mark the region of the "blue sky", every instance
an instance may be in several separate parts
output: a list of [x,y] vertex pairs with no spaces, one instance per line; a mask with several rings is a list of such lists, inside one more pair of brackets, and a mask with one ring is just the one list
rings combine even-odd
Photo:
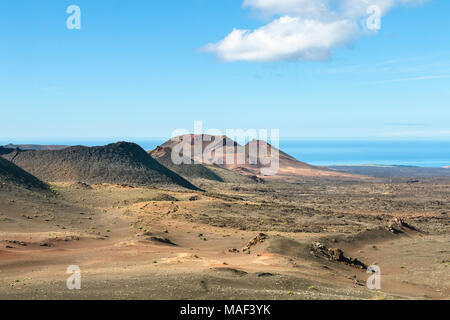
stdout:
[[[278,128],[282,138],[323,139],[450,139],[450,0],[432,0],[419,5],[400,5],[390,8],[381,19],[381,29],[377,32],[358,34],[331,49],[328,56],[317,60],[306,58],[300,53],[290,58],[273,55],[266,61],[251,61],[239,59],[224,61],[217,52],[204,52],[205,45],[219,43],[235,29],[257,30],[279,19],[276,14],[263,14],[239,0],[128,1],[120,0],[42,0],[36,1],[10,0],[0,2],[0,36],[2,43],[0,54],[0,90],[1,112],[0,140],[14,142],[101,139],[119,139],[124,140],[169,137],[172,131],[179,128],[192,129],[194,120],[202,120],[205,128],[217,128],[224,131],[228,128]],[[81,30],[66,29],[66,8],[73,3],[81,7]]]

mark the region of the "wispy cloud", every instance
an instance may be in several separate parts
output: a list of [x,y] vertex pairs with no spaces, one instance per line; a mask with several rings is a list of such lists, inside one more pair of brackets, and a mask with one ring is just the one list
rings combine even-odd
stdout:
[[431,80],[442,79],[446,79],[450,78],[450,75],[432,75],[428,76],[425,76],[413,77],[396,79],[386,80],[375,82],[379,84],[386,83],[394,83],[403,82],[418,81]]
[[429,125],[425,123],[420,123],[402,122],[394,122],[392,123],[387,123],[383,124],[386,126],[397,127],[424,127]]
[[428,138],[445,139],[449,137],[450,137],[450,131],[429,131],[423,130],[409,131],[405,131],[401,130],[403,131],[396,131],[384,132],[380,135],[386,138]]
[[386,73],[401,73],[420,72],[434,70],[438,70],[442,72],[447,69],[450,74],[450,56],[449,52],[441,52],[423,56],[391,59],[384,61],[377,62],[344,66],[336,68],[329,68],[323,71],[323,73],[332,75],[345,74],[364,74],[379,73],[377,74]]

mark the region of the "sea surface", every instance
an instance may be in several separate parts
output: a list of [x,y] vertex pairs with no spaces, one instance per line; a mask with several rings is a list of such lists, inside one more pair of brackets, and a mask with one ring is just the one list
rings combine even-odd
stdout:
[[[328,141],[320,140],[283,140],[279,142],[281,150],[299,160],[310,164],[323,166],[332,165],[396,165],[430,167],[437,167],[450,166],[450,141],[371,141],[332,140]],[[35,144],[83,145],[88,146],[104,145],[116,141],[96,140],[88,141],[0,141],[0,145],[4,145],[9,143],[22,144],[30,143]],[[163,143],[167,139],[149,139],[145,140],[131,140],[146,150],[150,150]]]
[[315,165],[361,165],[365,164],[382,165],[398,165],[428,167],[441,167],[450,165],[450,141],[297,141],[280,141],[280,149],[300,160]]

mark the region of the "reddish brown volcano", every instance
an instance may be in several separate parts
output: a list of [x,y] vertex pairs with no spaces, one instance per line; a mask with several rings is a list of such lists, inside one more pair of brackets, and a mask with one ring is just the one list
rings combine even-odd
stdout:
[[153,157],[157,158],[163,149],[165,154],[170,150],[178,155],[178,159],[183,159],[186,165],[186,159],[193,164],[200,164],[216,166],[227,169],[232,170],[244,175],[273,176],[304,176],[313,177],[320,176],[351,177],[351,175],[330,170],[325,168],[313,166],[297,160],[293,157],[283,152],[264,141],[260,140],[252,140],[244,146],[225,136],[199,135],[189,135],[176,137],[166,142],[160,147],[150,152]]

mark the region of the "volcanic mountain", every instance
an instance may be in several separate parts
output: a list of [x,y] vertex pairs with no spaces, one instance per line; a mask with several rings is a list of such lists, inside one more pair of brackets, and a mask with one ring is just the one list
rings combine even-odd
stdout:
[[21,187],[28,189],[48,190],[48,186],[44,183],[32,175],[4,158],[0,157],[0,188],[7,186],[13,185]]
[[195,186],[174,172],[162,165],[151,157],[137,144],[124,142],[106,145],[108,146],[90,147],[78,146],[70,147],[60,150],[44,150],[24,151],[16,149],[9,153],[2,156],[44,181],[51,182],[83,182],[91,184],[111,183],[116,184],[127,184],[141,186],[170,185],[176,185],[190,189],[197,189]]
[[225,146],[229,146],[231,148],[235,148],[239,146],[235,141],[225,136],[216,136],[203,134],[199,135],[190,134],[190,135],[181,136],[173,138],[161,145],[162,148],[167,148],[179,153],[182,156],[195,161],[198,163],[213,164],[221,163],[217,160],[221,157],[221,151],[225,152]]
[[[199,135],[189,135],[176,137],[166,142],[158,148],[164,149],[167,154],[172,150],[181,157],[187,158],[205,165],[211,165],[234,171],[244,175],[271,176],[306,176],[310,177],[325,176],[348,177],[352,175],[338,172],[325,168],[313,166],[298,160],[274,147],[265,141],[259,140],[252,140],[244,146],[225,136]],[[169,157],[163,165],[168,165],[166,162],[172,161]],[[159,152],[155,150],[149,153],[151,154]],[[171,168],[178,166],[172,163]]]
[[10,149],[30,150],[60,150],[68,147],[70,146],[64,145],[45,145],[27,144],[9,144],[4,146],[5,148]]
[[9,154],[9,153],[13,152],[13,149],[11,149],[0,146],[0,156],[5,154]]
[[160,146],[155,149],[148,152],[150,156],[164,166],[175,172],[181,176],[187,179],[203,178],[204,179],[222,182],[224,180],[220,177],[212,170],[203,164],[187,164],[192,161],[190,158],[184,157],[182,163],[178,165],[174,164],[171,157],[172,153],[172,149],[169,147],[162,147]]

